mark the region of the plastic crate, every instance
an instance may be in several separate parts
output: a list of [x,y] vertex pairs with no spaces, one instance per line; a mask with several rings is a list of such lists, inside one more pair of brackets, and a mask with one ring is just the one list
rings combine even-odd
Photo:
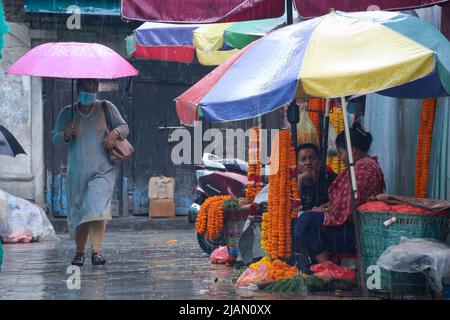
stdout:
[[[448,232],[448,214],[424,214],[389,212],[364,212],[358,212],[359,219],[361,254],[365,279],[370,275],[365,272],[370,265],[376,265],[379,257],[390,246],[399,244],[401,237],[414,238],[430,238],[445,242]],[[381,289],[377,290],[398,293],[417,293],[428,289],[426,278],[423,274],[400,273],[387,271],[381,267]],[[383,226],[383,222],[395,216],[398,221],[388,227]]]

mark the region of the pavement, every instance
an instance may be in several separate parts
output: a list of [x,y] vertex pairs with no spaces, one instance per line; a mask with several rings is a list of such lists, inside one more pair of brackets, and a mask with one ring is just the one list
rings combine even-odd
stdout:
[[[238,290],[232,282],[233,269],[225,265],[214,265],[209,262],[209,258],[197,245],[194,225],[187,222],[185,217],[174,219],[150,220],[143,218],[115,219],[108,225],[104,243],[104,252],[108,262],[103,266],[92,266],[89,257],[82,269],[70,269],[70,262],[74,254],[74,243],[64,229],[64,223],[52,221],[59,237],[58,241],[3,245],[4,253],[4,260],[0,276],[0,300],[7,299],[31,300],[48,299],[68,300],[81,299],[85,300],[100,299],[162,299],[177,300],[222,299],[227,300],[246,299],[250,300],[307,299],[347,299],[342,297],[324,296],[297,296],[273,294],[248,290]],[[354,296],[350,299],[360,299]]]

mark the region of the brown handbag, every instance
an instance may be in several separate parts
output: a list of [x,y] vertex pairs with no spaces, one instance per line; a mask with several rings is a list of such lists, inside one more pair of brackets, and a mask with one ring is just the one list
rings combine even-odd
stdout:
[[[133,146],[129,142],[126,138],[122,140],[118,139],[115,143],[114,147],[109,150],[109,160],[113,162],[121,161],[129,157],[133,154],[135,150]],[[112,125],[110,113],[106,105],[106,101],[104,99],[102,102],[102,106],[105,116],[107,127],[107,131],[108,133],[113,130]]]

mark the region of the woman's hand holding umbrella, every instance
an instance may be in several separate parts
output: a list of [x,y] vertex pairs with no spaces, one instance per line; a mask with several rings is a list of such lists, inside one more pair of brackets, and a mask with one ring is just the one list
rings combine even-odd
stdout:
[[68,124],[64,130],[64,139],[66,142],[73,138],[77,135],[77,130],[73,122],[72,122]]

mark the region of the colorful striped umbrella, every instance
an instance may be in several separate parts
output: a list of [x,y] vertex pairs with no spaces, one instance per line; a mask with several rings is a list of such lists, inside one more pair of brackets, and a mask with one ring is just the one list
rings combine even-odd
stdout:
[[135,30],[134,34],[127,38],[127,51],[130,56],[142,58],[189,63],[193,62],[196,53],[199,64],[213,66],[218,65],[236,53],[241,49],[250,43],[264,36],[273,30],[283,25],[286,21],[286,16],[280,18],[259,20],[231,23],[219,23],[199,25],[193,24],[183,25],[147,22]]
[[257,41],[213,71],[203,79],[176,99],[177,113],[183,124],[192,125],[201,113],[209,121],[218,122],[245,119],[264,114],[290,103],[297,97],[323,97],[330,98],[375,92],[391,96],[410,98],[436,97],[449,95],[450,89],[450,45],[446,38],[432,26],[424,21],[412,16],[400,13],[379,11],[353,13],[337,12],[282,28]]

